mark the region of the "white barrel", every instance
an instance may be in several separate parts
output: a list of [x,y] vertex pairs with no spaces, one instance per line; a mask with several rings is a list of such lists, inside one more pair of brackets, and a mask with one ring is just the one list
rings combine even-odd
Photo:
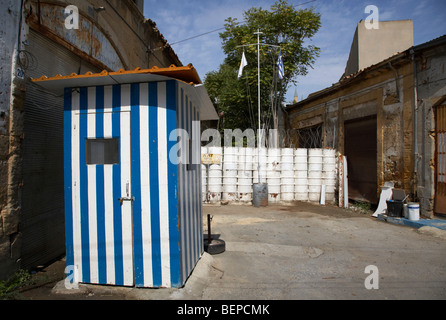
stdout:
[[241,179],[245,178],[245,179],[247,178],[252,179],[253,175],[253,171],[250,170],[248,171],[239,170],[238,173],[238,178]]
[[296,148],[298,149],[294,149],[294,155],[295,157],[299,156],[300,157],[304,157],[306,158],[308,154],[308,149],[304,148]]
[[[315,163],[309,162],[308,165],[308,171],[318,171],[322,172],[323,167],[322,162],[320,163]],[[311,159],[310,160],[311,162]]]
[[308,201],[308,187],[307,172],[306,170],[304,171],[295,171],[294,196],[294,200],[299,201]]
[[294,187],[294,183],[295,179],[294,177],[283,177],[282,175],[281,180],[281,184],[284,185],[290,185]]
[[313,171],[315,170],[313,170],[309,170],[308,173],[308,178],[311,179],[321,179],[322,177],[322,171],[320,170]]
[[281,154],[281,149],[275,148],[270,148],[269,150],[268,148],[267,170],[274,170],[278,171],[280,170]]
[[[255,163],[254,152],[255,148],[251,148],[247,147],[249,148],[243,148],[244,150],[244,161],[242,170],[248,171],[249,170],[254,170],[255,168],[254,161]],[[239,168],[240,170],[240,167]]]
[[281,172],[276,170],[267,170],[267,178],[280,178],[281,176]]
[[328,157],[326,158],[336,157],[336,150],[334,149],[323,149],[323,150],[322,154],[324,158]]
[[230,147],[226,147],[222,150],[224,151],[223,158],[223,172],[222,195],[222,200],[231,201],[237,201],[237,182],[238,152],[238,148]]
[[223,158],[224,156],[224,162],[237,163],[238,159],[237,160],[237,155],[238,153],[237,148],[233,147],[226,147],[222,150],[224,151]]
[[299,163],[295,162],[294,165],[294,169],[297,171],[306,171],[308,170],[308,166],[307,162],[303,163]]
[[293,170],[294,168],[294,150],[290,148],[284,148],[280,150],[282,151],[281,152],[280,168],[282,171],[289,170]]
[[238,152],[237,148],[231,147],[226,147],[222,150],[224,151],[223,158],[223,169],[226,170],[237,170],[238,166]]
[[320,198],[322,181],[321,179],[311,178],[309,178],[308,181],[308,193],[309,201],[314,202],[319,202]]
[[412,221],[418,221],[420,218],[420,214],[419,209],[420,211],[419,204],[420,203],[409,202],[408,205],[408,219]]
[[[208,186],[209,194],[209,202],[213,203],[221,201],[222,189],[222,167],[221,163],[219,164],[213,164],[209,165],[209,182]],[[217,154],[222,155],[222,147],[207,147],[207,154]]]
[[307,158],[308,154],[307,153],[307,149],[301,148],[294,150],[294,166],[295,170],[307,170],[307,164],[308,160]]
[[307,179],[308,176],[308,172],[305,170],[297,170],[295,171],[294,172],[295,175],[294,175],[296,179]]
[[239,171],[235,170],[231,170],[227,169],[225,170],[223,170],[223,178],[236,178],[237,176],[237,172]]
[[319,149],[313,148],[315,149],[308,149],[308,156],[309,160],[311,158],[322,158],[323,156],[323,149]]
[[281,190],[280,177],[278,178],[269,178],[267,179],[268,183],[268,201],[272,203],[276,203],[280,202],[280,196]]
[[336,176],[337,174],[336,165],[330,165],[327,167],[324,163],[323,170],[323,176]]
[[238,147],[237,150],[237,169],[240,170],[245,170],[245,166],[246,158],[245,148],[241,147]]

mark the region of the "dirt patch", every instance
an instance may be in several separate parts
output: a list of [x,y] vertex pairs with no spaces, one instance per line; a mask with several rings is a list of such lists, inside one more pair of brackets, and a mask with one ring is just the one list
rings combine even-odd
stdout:
[[317,215],[328,216],[334,218],[338,218],[345,219],[343,218],[363,217],[365,218],[370,217],[374,213],[371,211],[361,211],[353,206],[348,209],[340,208],[334,205],[328,205],[322,206],[318,204],[314,204],[309,202],[297,202],[292,206],[282,206],[279,210],[290,213],[295,214],[305,214],[301,217],[305,217],[305,218]]

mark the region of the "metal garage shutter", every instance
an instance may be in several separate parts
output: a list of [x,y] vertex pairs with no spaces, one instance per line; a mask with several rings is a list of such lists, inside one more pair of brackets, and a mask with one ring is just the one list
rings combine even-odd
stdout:
[[[49,93],[28,81],[25,101],[24,124],[25,139],[23,145],[23,177],[21,230],[22,236],[22,268],[28,268],[45,264],[59,257],[65,253],[64,224],[64,205],[63,130],[63,96],[59,96]],[[29,44],[26,49],[26,75],[32,78],[36,78],[43,75],[52,76],[59,74],[84,73],[89,70],[93,72],[100,71],[85,62],[68,50],[30,29]]]

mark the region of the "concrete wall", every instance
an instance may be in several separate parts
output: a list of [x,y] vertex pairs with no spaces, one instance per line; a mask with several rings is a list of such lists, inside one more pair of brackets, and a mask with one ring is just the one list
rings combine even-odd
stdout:
[[397,21],[379,21],[379,29],[367,29],[364,21],[360,21],[357,26],[353,40],[349,58],[346,68],[345,75],[349,75],[363,69],[380,62],[392,56],[397,53],[404,51],[413,46],[413,24],[412,20],[401,20]]

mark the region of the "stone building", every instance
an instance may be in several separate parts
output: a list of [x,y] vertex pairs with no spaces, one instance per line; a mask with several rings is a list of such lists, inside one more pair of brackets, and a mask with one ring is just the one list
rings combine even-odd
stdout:
[[63,97],[47,91],[29,80],[44,75],[97,73],[104,70],[113,71],[124,69],[183,66],[180,60],[151,20],[145,19],[143,14],[144,4],[142,0],[46,0],[0,0],[0,149],[0,280],[7,278],[19,268],[26,269],[45,264],[65,254],[64,229],[63,133]]
[[407,48],[374,64],[342,77],[339,81],[330,87],[312,94],[306,99],[287,107],[290,125],[298,133],[294,138],[296,147],[307,147],[304,137],[309,134],[316,135],[321,147],[334,147],[342,154],[347,155],[349,195],[350,199],[377,203],[381,188],[386,181],[393,182],[396,188],[404,189],[409,196],[409,201],[419,202],[421,214],[429,218],[438,213],[446,214],[445,168],[445,141],[446,59],[446,35],[426,43]]

